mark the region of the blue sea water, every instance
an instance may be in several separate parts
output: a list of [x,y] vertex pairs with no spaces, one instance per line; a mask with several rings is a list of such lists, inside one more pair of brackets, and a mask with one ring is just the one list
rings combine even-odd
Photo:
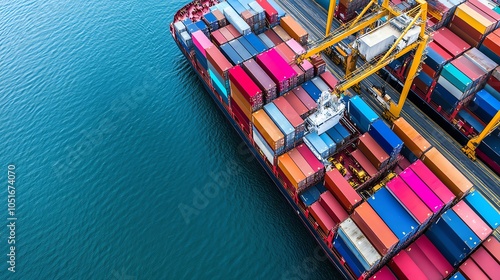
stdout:
[[[318,246],[261,167],[251,156],[236,133],[205,91],[170,37],[168,26],[174,13],[185,1],[59,1],[3,1],[0,9],[0,279],[330,279],[339,277],[333,266],[318,253]],[[15,273],[8,271],[8,238],[7,171],[9,164],[15,165]]]

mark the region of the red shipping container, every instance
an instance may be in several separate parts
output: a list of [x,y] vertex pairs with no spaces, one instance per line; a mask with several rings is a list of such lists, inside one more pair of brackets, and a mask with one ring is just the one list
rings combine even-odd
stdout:
[[468,279],[475,280],[490,280],[473,260],[469,258],[459,267],[459,270],[463,275],[465,277]]
[[325,210],[320,204],[318,201],[310,205],[309,210],[310,212],[318,224],[325,233],[328,234],[330,230],[334,228],[335,224],[331,217],[329,216]]
[[337,169],[334,169],[325,173],[325,185],[327,189],[335,195],[335,196],[342,205],[346,211],[351,212],[358,203],[362,201],[362,199],[359,195],[348,182],[340,173]]
[[288,152],[288,153],[294,162],[299,168],[306,177],[306,183],[309,185],[313,183],[314,181],[314,177],[315,173],[311,166],[308,163],[300,153],[297,149],[293,149]]
[[467,58],[463,56],[461,56],[451,62],[454,66],[468,77],[473,81],[479,80],[479,79],[487,73],[480,68],[475,64]]
[[396,177],[387,183],[387,188],[396,198],[408,211],[420,224],[425,224],[433,217],[433,213],[425,204],[410,188],[400,177]]
[[351,155],[359,164],[366,172],[369,176],[374,176],[377,172],[377,170],[373,165],[359,149],[354,150],[356,151],[351,152]]
[[432,78],[435,78],[436,74],[436,72],[426,64],[424,63],[422,63],[422,71],[428,75]]
[[396,276],[393,273],[387,266],[383,266],[380,270],[376,272],[373,276],[368,279],[372,280],[397,280]]
[[465,201],[461,200],[456,205],[451,208],[467,225],[479,238],[482,241],[486,239],[492,232],[492,230],[475,212],[475,211],[468,206]]
[[277,12],[272,5],[271,5],[265,0],[256,0],[259,4],[264,10],[268,23],[272,24],[277,22],[278,20],[278,14]]
[[305,106],[295,94],[293,91],[290,91],[283,96],[293,108],[301,117],[301,118],[305,118],[306,117],[308,112],[309,112],[308,108]]
[[451,265],[436,247],[432,243],[425,235],[423,235],[413,242],[415,243],[420,249],[431,261],[441,274],[443,279],[449,276],[454,270],[454,269]]
[[498,263],[500,263],[500,241],[498,241],[493,235],[491,236],[483,242],[482,246],[495,258]]
[[449,61],[454,58],[453,57],[452,55],[439,45],[434,42],[430,42],[428,46],[431,48],[447,61]]
[[286,61],[290,64],[292,64],[295,60],[296,55],[295,54],[288,46],[286,43],[281,43],[274,47],[274,48],[283,58]]
[[416,263],[415,263],[405,251],[402,251],[392,258],[388,265],[391,269],[398,278],[399,279],[413,279],[418,280],[427,279],[426,276]]
[[236,65],[236,66],[229,70],[229,80],[233,83],[247,101],[254,107],[255,104],[262,104],[263,100],[262,91],[253,81],[250,76],[246,73],[240,65]]
[[248,118],[242,110],[234,100],[232,96],[230,96],[231,103],[230,101],[232,111],[235,116],[236,120],[236,122],[240,124],[243,128],[243,129],[249,136],[250,130],[250,122]]
[[326,83],[331,90],[333,90],[336,86],[338,82],[338,80],[331,72],[327,71],[326,71],[320,75],[321,79]]
[[438,280],[442,279],[442,277],[439,271],[418,246],[414,244],[409,245],[405,250],[412,260],[413,260],[426,276],[427,279],[432,280]]
[[297,75],[293,69],[278,53],[275,49],[271,49],[256,56],[256,61],[263,69],[273,80],[277,84],[279,93],[283,93],[293,86],[294,82],[295,84]]
[[214,30],[210,35],[213,42],[218,46],[219,46],[227,42],[229,42],[228,41],[221,32],[220,30]]
[[302,87],[303,86],[301,86],[294,88],[292,91],[301,101],[306,107],[310,111],[317,108],[317,104]]
[[297,84],[300,84],[304,82],[305,78],[305,72],[296,64],[291,64],[292,68],[293,68],[297,75]]
[[227,29],[227,25],[226,27],[220,28],[219,30],[221,34],[225,37],[227,41],[231,41],[231,40],[235,39],[234,35],[232,35],[232,33]]
[[230,24],[225,27],[225,28],[232,34],[234,38],[237,38],[241,36],[241,35],[237,30],[232,24]]
[[471,256],[471,257],[474,261],[481,269],[490,279],[500,278],[500,263],[497,262],[488,252],[484,247],[480,246]]
[[284,42],[283,41],[272,29],[270,29],[263,33],[273,42],[273,44],[276,46]]
[[318,180],[323,176],[324,172],[324,165],[320,162],[309,148],[306,144],[302,144],[296,147],[296,148],[301,154],[315,172],[315,180]]
[[494,53],[498,55],[500,55],[500,37],[495,34],[492,33],[487,36],[486,37],[483,43],[483,45],[493,52]]
[[356,207],[351,217],[356,224],[362,231],[381,255],[384,256],[395,247],[399,240],[384,222],[378,215],[372,207],[365,201],[360,206]]
[[422,161],[418,160],[413,163],[410,167],[415,174],[435,193],[446,206],[450,206],[456,197],[444,184],[426,165]]
[[[495,77],[493,75],[488,79],[487,83],[496,90],[500,92],[500,80]],[[499,67],[497,67],[494,71],[493,73],[495,73],[495,71],[498,71]]]
[[368,131],[359,137],[358,148],[370,161],[377,169],[379,169],[385,166],[390,158],[390,157],[380,146],[371,136]]
[[206,49],[207,59],[210,63],[215,69],[220,76],[226,79],[228,78],[228,72],[233,66],[221,52],[216,46],[213,46]]
[[332,194],[331,192],[327,190],[322,194],[321,194],[319,202],[323,207],[328,214],[333,220],[336,224],[338,224],[344,221],[348,218],[348,214],[343,208],[338,201]]
[[300,132],[305,130],[305,124],[303,120],[300,116],[288,102],[285,98],[281,96],[274,100],[273,102],[276,106],[286,118],[295,129],[296,132]]
[[447,28],[443,27],[434,33],[433,38],[434,42],[435,42],[442,47],[447,51],[454,57],[458,56],[467,50],[471,48],[471,46]]
[[[450,30],[457,34],[459,36],[470,45],[477,46],[477,43],[482,39],[484,35],[475,29],[468,23],[464,21],[464,20],[457,16],[453,16],[450,26],[454,26],[456,28],[455,29],[450,27]],[[457,29],[463,32],[466,36],[462,36],[462,34],[456,33],[456,29]]]

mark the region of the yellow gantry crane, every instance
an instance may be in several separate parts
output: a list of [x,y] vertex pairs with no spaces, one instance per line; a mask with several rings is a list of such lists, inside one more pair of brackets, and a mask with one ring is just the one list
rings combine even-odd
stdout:
[[500,125],[500,111],[498,111],[493,118],[478,136],[476,136],[469,140],[469,141],[462,149],[462,150],[470,159],[475,160],[476,160],[476,149],[481,142],[491,133],[497,129]]
[[[384,67],[394,60],[415,49],[415,54],[406,79],[398,104],[390,100],[386,105],[384,115],[390,122],[398,118],[408,94],[414,78],[420,65],[429,36],[425,33],[427,16],[427,2],[424,0],[417,0],[417,6],[406,13],[412,19],[388,51],[383,56],[378,56],[361,67],[357,68],[346,76],[337,86],[334,90],[335,94],[339,94],[360,83],[360,82]],[[380,19],[387,17],[387,21],[394,17],[400,16],[401,12],[394,9],[390,6],[388,0],[384,0],[381,6],[377,5],[378,0],[371,0],[369,3],[355,19],[347,23],[330,33],[331,23],[333,16],[333,10],[337,1],[331,1],[328,15],[325,38],[309,46],[308,51],[304,54],[298,57],[297,62],[300,63],[305,59],[321,52],[333,46],[349,36],[364,30],[368,27],[373,26]],[[413,26],[420,26],[420,31],[418,39],[413,43],[408,45],[401,50],[397,50],[398,45],[408,32]]]

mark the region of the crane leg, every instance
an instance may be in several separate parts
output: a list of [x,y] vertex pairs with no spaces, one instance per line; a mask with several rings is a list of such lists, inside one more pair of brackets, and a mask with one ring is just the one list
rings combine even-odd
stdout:
[[336,5],[336,0],[330,0],[330,1],[326,26],[325,36],[328,36],[330,32],[335,9]]

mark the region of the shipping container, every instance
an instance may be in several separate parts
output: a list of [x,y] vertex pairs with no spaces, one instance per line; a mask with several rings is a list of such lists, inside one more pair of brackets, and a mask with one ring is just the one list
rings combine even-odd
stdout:
[[285,137],[285,149],[288,150],[294,147],[295,139],[295,129],[277,107],[274,103],[269,103],[264,106],[264,110],[284,135]]
[[371,177],[372,177],[377,174],[377,170],[375,167],[359,149],[357,149],[352,152],[351,151],[351,156],[356,160],[364,171]]
[[307,92],[312,99],[316,102],[318,101],[320,97],[322,92],[321,91],[313,82],[309,81],[302,83],[302,88]]
[[388,265],[394,273],[399,279],[414,279],[416,280],[427,279],[426,275],[416,263],[412,259],[405,250],[398,252],[398,254],[392,258]]
[[319,200],[321,194],[317,187],[316,186],[312,186],[308,188],[300,194],[300,198],[301,200],[307,208],[308,207],[310,206],[314,203]]
[[438,213],[444,206],[444,204],[425,183],[409,168],[408,168],[399,174],[399,175],[412,190],[420,197],[433,213]]
[[258,36],[253,33],[251,33],[243,36],[251,45],[257,52],[257,53],[261,53],[269,49],[266,45]]
[[312,168],[300,153],[297,149],[293,149],[288,152],[288,153],[294,162],[299,168],[306,177],[306,186],[309,186],[313,184],[315,180],[315,172]]
[[280,19],[280,26],[294,39],[302,45],[306,45],[307,43],[308,38],[308,34],[301,25],[296,22],[293,18],[289,16],[286,16]]
[[301,101],[306,107],[309,111],[309,113],[311,113],[317,108],[317,104],[316,101],[311,98],[308,93],[304,90],[302,86],[295,87],[292,91]]
[[445,205],[446,209],[452,204],[456,197],[437,177],[422,161],[418,160],[411,165],[410,166],[411,170],[424,182]]
[[362,232],[352,219],[348,218],[340,224],[338,231],[340,236],[347,238],[346,243],[349,245],[347,246],[352,248],[355,254],[364,266],[365,270],[369,270],[375,265],[379,263],[381,256]]
[[360,151],[364,154],[377,169],[380,169],[386,166],[389,160],[389,156],[382,148],[372,137],[369,133],[365,133],[359,137],[358,147]]
[[348,218],[348,214],[344,209],[340,203],[333,195],[330,191],[327,190],[321,194],[320,197],[319,201],[322,206],[335,223],[336,224],[338,224],[344,221]]
[[488,276],[483,272],[480,268],[472,259],[467,259],[461,266],[460,264],[459,271],[467,278],[465,279],[484,280],[489,280]]
[[327,146],[329,148],[328,151],[328,156],[332,155],[335,153],[336,149],[336,143],[325,133],[323,133],[319,135],[320,137]]
[[270,29],[264,32],[264,33],[272,42],[275,46],[279,45],[279,44],[283,43],[283,41],[276,33],[273,29]]
[[291,65],[294,63],[296,56],[294,52],[285,44],[287,43],[281,43],[274,47],[274,48],[287,63]]
[[353,96],[355,97],[350,98],[348,102],[348,110],[350,118],[356,125],[360,129],[362,133],[367,132],[369,129],[371,124],[380,117],[358,96]]
[[228,44],[232,45],[231,46],[238,54],[242,59],[244,61],[246,61],[252,58],[252,54],[243,46],[239,40],[240,39],[236,39],[229,42]]
[[454,280],[468,280],[458,271],[454,274],[452,274],[454,275],[449,278],[449,279]]
[[438,280],[443,279],[442,275],[436,267],[432,262],[415,243],[411,244],[404,250],[422,271],[426,275],[426,279],[433,280]]
[[389,228],[378,215],[375,211],[367,202],[363,202],[360,206],[356,207],[351,217],[356,224],[363,232],[380,254],[384,256],[392,250],[398,243],[398,239]]
[[288,154],[286,153],[278,157],[278,167],[282,173],[295,189],[298,192],[304,189],[306,185],[306,177]]
[[493,235],[491,236],[483,242],[482,246],[490,253],[497,262],[498,263],[500,263],[500,241]]
[[333,247],[338,254],[342,258],[343,262],[342,266],[348,267],[349,271],[354,275],[355,279],[360,277],[364,272],[364,268],[359,262],[348,247],[347,245],[342,238],[336,238],[333,243]]
[[476,94],[469,107],[470,110],[485,123],[489,123],[495,115],[500,109],[500,100],[498,100],[492,95],[484,89],[476,93]]
[[235,84],[234,85],[242,95],[247,102],[251,105],[254,111],[262,108],[263,102],[263,94],[261,89],[257,86],[249,75],[245,72],[241,66],[238,65],[229,70],[229,77],[231,84]]
[[278,23],[278,13],[271,4],[267,3],[269,2],[265,0],[256,0],[257,3],[264,9],[267,21],[270,26],[274,25]]
[[242,63],[243,61],[243,59],[239,55],[228,42],[225,44],[220,46],[220,49],[225,56],[233,65],[237,65]]
[[274,123],[264,110],[261,109],[252,114],[252,122],[264,138],[269,145],[277,154],[281,154],[284,148],[285,143],[284,142],[284,135]]
[[497,208],[492,205],[479,191],[475,190],[468,195],[463,199],[481,218],[483,220],[487,223],[490,228],[495,229],[500,226],[500,213]]
[[285,42],[290,48],[297,56],[304,54],[305,54],[306,50],[294,39],[290,39]]
[[334,126],[335,130],[341,135],[344,140],[346,140],[350,138],[351,134],[340,122]]
[[462,200],[452,207],[452,209],[467,225],[478,237],[482,241],[486,239],[492,232],[492,230],[473,210],[467,205],[465,201]]
[[437,269],[441,275],[442,280],[447,277],[452,273],[454,269],[450,263],[446,259],[442,254],[426,236],[427,235],[422,235],[412,243],[419,248],[432,263]]
[[297,85],[299,85],[303,83],[305,79],[305,74],[303,70],[296,64],[291,64],[292,68],[293,68],[297,75]]
[[262,33],[258,35],[258,38],[265,44],[267,49],[272,48],[275,46],[275,45],[271,39],[270,41],[270,38],[264,33]]
[[460,199],[472,189],[472,183],[443,156],[437,149],[433,147],[428,151],[424,155],[421,159],[424,163],[445,185]]
[[332,128],[326,131],[326,132],[335,143],[340,147],[344,143],[344,139],[340,134],[335,128],[336,127],[332,127]]
[[331,72],[327,71],[326,71],[320,75],[321,79],[327,84],[331,91],[332,90],[337,86],[338,80]]
[[500,263],[497,262],[488,252],[484,247],[480,246],[471,256],[471,258],[489,278],[489,279],[493,279],[498,278],[500,277],[498,274],[500,271]]
[[382,148],[387,154],[393,158],[397,156],[400,152],[403,146],[403,142],[387,125],[383,120],[380,119],[375,121],[371,124],[369,129],[369,133],[372,137]]
[[309,110],[296,95],[292,90],[284,95],[283,96],[301,118],[303,119],[307,117]]
[[314,203],[308,209],[309,211],[325,234],[328,234],[330,230],[334,228],[335,224],[331,217],[329,216],[325,210],[318,201]]
[[356,205],[362,201],[362,199],[359,195],[351,186],[347,180],[342,176],[338,170],[334,169],[325,173],[325,185],[328,190],[335,196],[342,205],[346,211],[351,212]]
[[254,59],[250,59],[242,64],[242,66],[246,72],[258,86],[263,92],[264,96],[264,103],[268,103],[275,99],[277,95],[277,89],[276,84],[267,74],[257,63]]
[[301,154],[308,163],[311,166],[315,173],[315,180],[318,181],[323,178],[324,172],[324,166],[315,156],[312,152],[307,146],[307,145],[302,144],[296,147],[296,148]]
[[457,57],[458,56],[470,48],[471,46],[447,28],[443,27],[435,32],[433,35],[433,41],[439,45],[445,50],[453,57]]
[[[364,273],[369,267],[368,263],[364,259],[356,248],[346,235],[343,230],[339,228],[337,231],[337,233],[333,243],[342,243],[344,247],[345,252],[349,257],[346,263],[352,271],[358,271]],[[361,275],[356,274],[356,277],[361,277]]]
[[324,159],[328,158],[329,148],[319,136],[316,132],[312,132],[308,134],[303,138],[303,139],[307,146],[315,153],[318,158],[322,158]]
[[207,59],[209,63],[209,64],[213,66],[215,71],[219,74],[219,77],[221,77],[221,82],[224,82],[228,80],[228,72],[233,66],[217,47],[213,46],[206,49]]
[[367,200],[370,205],[377,213],[396,236],[401,244],[414,235],[419,227],[419,224],[394,197],[387,189],[385,186],[375,193]]
[[228,7],[228,8],[223,9],[224,16],[225,16],[228,22],[232,24],[232,25],[238,32],[239,33],[244,35],[250,33],[251,29],[249,25],[243,20],[233,8]]
[[275,49],[271,49],[256,56],[256,60],[259,64],[273,80],[277,84],[278,92],[280,95],[296,86],[296,74],[294,70],[288,64],[278,53]]
[[252,135],[253,139],[257,146],[268,161],[270,164],[274,166],[275,162],[275,153],[271,147],[269,145],[261,134],[257,130],[254,126],[252,129]]
[[388,266],[383,266],[381,269],[376,272],[373,276],[368,279],[372,280],[397,280],[396,276],[393,273]]
[[278,25],[278,26],[273,27],[272,29],[280,39],[284,42],[289,40],[293,38],[286,32],[282,27]]
[[403,141],[405,146],[409,148],[409,149],[416,157],[420,158],[427,150],[431,148],[431,144],[407,122],[404,118],[400,117],[395,122],[394,120],[392,129],[397,136]]

